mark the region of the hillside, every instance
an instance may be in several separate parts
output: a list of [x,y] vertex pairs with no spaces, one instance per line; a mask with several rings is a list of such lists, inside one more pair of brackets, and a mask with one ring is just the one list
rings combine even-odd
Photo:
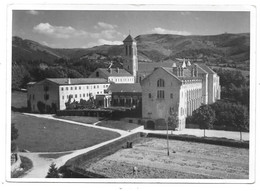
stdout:
[[[35,80],[39,80],[45,77],[86,77],[98,67],[108,67],[111,61],[113,62],[113,67],[121,67],[123,60],[123,45],[107,45],[97,46],[90,48],[58,49],[45,46],[37,42],[30,40],[22,39],[18,37],[13,37],[12,47],[13,75],[13,80],[17,84],[14,86],[21,86],[21,81]],[[164,34],[154,34],[140,35],[136,37],[138,52],[138,58],[139,62],[153,63],[158,62],[170,61],[176,58],[188,58],[196,62],[203,62],[209,65],[218,66],[225,66],[249,70],[250,40],[250,34],[247,33],[243,34],[224,34],[208,36],[187,36]]]

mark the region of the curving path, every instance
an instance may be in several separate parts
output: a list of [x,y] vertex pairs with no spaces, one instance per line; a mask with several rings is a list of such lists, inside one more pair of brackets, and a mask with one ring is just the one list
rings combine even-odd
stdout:
[[[24,113],[25,115],[29,115],[37,117],[42,118],[50,119],[79,125],[83,127],[89,127],[94,128],[111,131],[116,132],[120,134],[120,136],[114,139],[97,144],[87,148],[72,151],[58,152],[46,152],[28,153],[20,152],[19,155],[24,156],[28,158],[33,161],[33,165],[32,169],[27,172],[22,178],[44,178],[47,174],[49,167],[51,163],[55,163],[57,167],[61,167],[63,165],[70,159],[77,156],[85,153],[102,146],[134,133],[139,132],[143,130],[143,126],[141,126],[131,131],[124,131],[122,130],[109,128],[100,126],[82,123],[63,119],[56,118],[52,115],[32,114]],[[56,154],[67,153],[70,152],[70,154],[65,155],[58,158],[57,159],[47,158],[40,157],[40,154]]]
[[[29,115],[37,117],[42,118],[50,119],[79,125],[83,127],[89,127],[116,132],[120,134],[120,137],[107,141],[94,145],[90,147],[78,150],[61,152],[49,152],[27,153],[18,153],[22,156],[29,158],[33,163],[33,168],[21,178],[44,178],[47,174],[49,167],[52,162],[56,164],[57,167],[64,165],[68,160],[72,158],[85,153],[102,146],[134,133],[139,132],[151,133],[166,134],[166,131],[144,130],[144,127],[142,126],[139,127],[130,131],[126,131],[99,126],[92,124],[87,124],[68,120],[56,118],[51,115],[36,114],[32,114],[24,113],[25,115]],[[222,131],[216,130],[206,130],[206,137],[223,137],[225,138],[239,140],[240,138],[239,132]],[[185,129],[181,131],[169,131],[169,134],[186,134],[201,137],[203,136],[203,130],[197,129]],[[44,158],[40,157],[40,154],[54,154],[67,153],[70,152],[72,153],[60,157],[56,159],[48,158]],[[243,140],[249,140],[249,133],[243,133]]]

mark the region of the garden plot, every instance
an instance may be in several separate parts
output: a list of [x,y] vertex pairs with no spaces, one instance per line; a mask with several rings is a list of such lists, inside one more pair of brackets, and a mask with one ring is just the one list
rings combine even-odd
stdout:
[[[113,178],[163,178],[186,179],[249,179],[249,150],[247,149],[238,148],[214,145],[200,143],[169,140],[170,156],[167,156],[167,145],[165,139],[148,138],[144,138],[138,143],[134,144],[133,148],[120,150],[114,154],[106,157],[96,163],[92,164],[89,166],[85,167],[85,170]],[[133,173],[133,168],[137,166],[137,173]]]

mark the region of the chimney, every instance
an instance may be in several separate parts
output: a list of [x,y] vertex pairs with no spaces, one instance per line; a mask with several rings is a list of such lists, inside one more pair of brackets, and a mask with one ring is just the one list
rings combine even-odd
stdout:
[[187,66],[191,66],[190,60],[189,61],[188,59]]
[[198,77],[198,72],[197,65],[194,65],[194,76],[197,77]]
[[71,81],[69,77],[67,80],[67,84],[71,84]]
[[174,75],[179,76],[177,75],[178,73],[177,69],[178,69],[176,65],[176,63],[173,63],[172,67],[172,71]]
[[185,58],[184,58],[182,66],[182,68],[186,68]]
[[180,69],[180,75],[178,76],[183,77],[183,70],[184,70],[181,66]]

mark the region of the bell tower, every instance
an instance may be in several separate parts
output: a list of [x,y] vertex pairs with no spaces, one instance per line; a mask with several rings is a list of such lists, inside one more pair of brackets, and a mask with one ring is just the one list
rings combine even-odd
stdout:
[[138,80],[138,78],[137,80],[138,66],[137,49],[136,41],[132,38],[133,37],[129,34],[123,42],[124,44],[124,57],[123,68],[134,76],[135,82],[136,84]]

